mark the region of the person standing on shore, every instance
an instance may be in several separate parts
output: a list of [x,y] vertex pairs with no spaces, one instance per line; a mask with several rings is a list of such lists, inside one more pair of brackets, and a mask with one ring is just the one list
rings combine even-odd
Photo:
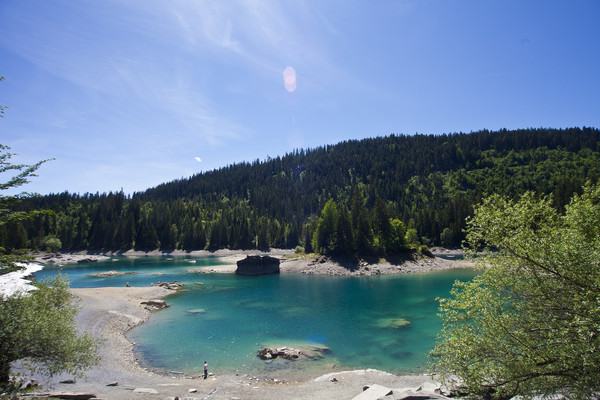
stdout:
[[204,361],[204,379],[207,379],[208,373],[208,368],[207,363],[208,362]]

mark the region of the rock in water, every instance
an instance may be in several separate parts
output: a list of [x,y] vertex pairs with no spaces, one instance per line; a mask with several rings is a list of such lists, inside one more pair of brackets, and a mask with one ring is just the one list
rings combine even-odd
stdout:
[[170,282],[162,282],[160,281],[152,285],[153,286],[162,287],[171,290],[176,290],[179,288],[184,286],[184,284],[176,281]]
[[403,318],[384,318],[377,321],[376,326],[380,328],[400,328],[409,326],[411,323],[407,320]]
[[276,258],[268,256],[247,256],[246,258],[237,262],[237,268],[235,273],[239,275],[254,276],[254,275],[273,274],[280,273],[280,266],[279,268],[280,261]]
[[141,304],[146,305],[146,308],[151,311],[156,311],[164,309],[170,306],[165,302],[165,301],[157,299],[153,300],[149,300],[141,302]]
[[307,346],[307,348],[300,349],[287,347],[265,347],[257,351],[258,357],[264,360],[271,360],[280,357],[291,361],[298,360],[314,360],[323,358],[324,354],[328,354],[332,352],[329,348],[322,346]]
[[136,273],[134,271],[122,272],[111,270],[112,271],[108,271],[95,274],[91,274],[88,276],[95,277],[109,277],[125,275],[134,274]]

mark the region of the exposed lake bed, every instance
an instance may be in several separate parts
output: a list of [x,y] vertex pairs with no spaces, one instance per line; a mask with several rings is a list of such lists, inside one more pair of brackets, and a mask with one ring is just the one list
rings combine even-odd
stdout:
[[[379,376],[393,386],[389,381],[414,377],[421,381],[429,379],[422,375],[424,368],[391,368],[395,375],[379,373],[376,369],[391,370],[385,366],[378,368],[377,359],[386,354],[400,363],[412,357],[412,353],[426,353],[427,349],[415,348],[401,331],[419,331],[423,322],[419,311],[393,313],[396,308],[389,299],[404,298],[409,300],[404,308],[416,309],[435,300],[429,295],[407,296],[408,287],[418,291],[416,283],[407,283],[400,296],[393,283],[397,278],[377,274],[358,277],[317,277],[292,273],[270,278],[256,277],[239,279],[229,274],[199,275],[188,273],[189,268],[204,268],[194,263],[190,263],[180,256],[175,268],[190,275],[183,292],[167,297],[166,301],[172,305],[167,311],[151,314],[139,304],[132,307],[133,303],[164,296],[172,292],[153,292],[163,288],[147,287],[143,280],[153,279],[169,280],[170,272],[161,271],[160,260],[141,256],[140,260],[150,262],[144,271],[126,264],[122,267],[141,272],[134,275],[110,277],[108,282],[93,283],[116,286],[73,290],[84,299],[82,315],[96,308],[93,327],[94,334],[108,339],[103,346],[104,359],[101,365],[88,373],[88,378],[76,385],[99,384],[124,376],[133,382],[145,382],[154,388],[162,380],[174,380],[181,386],[181,376],[195,376],[201,373],[200,366],[206,357],[215,376],[201,382],[205,388],[212,385],[220,391],[229,386],[233,393],[245,392],[243,398],[310,398],[301,394],[281,396],[280,385],[304,385],[321,375],[350,369],[364,372],[352,375],[352,383],[360,376],[375,383]],[[298,346],[323,340],[325,345],[333,343],[331,355],[326,354],[318,360],[287,361],[281,360],[263,361],[257,355],[260,346]],[[182,340],[187,342],[197,336],[203,337],[199,344],[182,351],[195,354],[193,363],[161,358],[181,347],[174,338],[191,331],[190,337]],[[350,340],[339,341],[338,334],[319,324],[324,318],[315,312],[315,305],[304,301],[315,296],[325,305],[324,310],[333,316],[328,323],[342,326]],[[457,261],[435,260],[414,261],[415,266],[421,263],[427,272],[434,263],[440,270],[461,267]],[[359,308],[365,301],[365,295],[351,295],[362,288],[370,295],[378,293],[371,317],[365,318],[367,313]],[[273,303],[282,299],[283,293],[295,292],[299,296],[273,311]],[[225,308],[236,308],[244,317],[232,326],[231,317],[223,314]],[[217,356],[225,351],[242,354],[243,360],[233,358],[229,365]],[[93,266],[99,270],[113,270],[120,262],[108,260]],[[256,279],[262,279],[267,292],[254,296]],[[231,260],[220,259],[207,268],[218,268],[231,264]],[[194,332],[193,323],[202,318],[202,333]],[[335,285],[351,285],[341,291],[348,293],[349,297],[340,296]],[[254,388],[259,383],[278,395],[271,395]],[[81,329],[93,322],[88,318],[78,318]],[[282,321],[290,327],[287,333],[280,325],[272,326],[272,321]],[[193,307],[181,300],[191,295],[196,296]],[[262,321],[258,329],[247,322],[253,320]],[[421,281],[434,274],[423,274],[414,281]],[[126,288],[123,279],[132,279],[131,288]],[[164,343],[153,349],[143,349],[153,343]],[[131,331],[135,326],[150,317],[149,322]],[[281,272],[291,272],[284,261]],[[402,343],[408,341],[408,350],[399,348]],[[429,334],[434,336],[439,326],[434,326]],[[306,268],[310,267],[314,260],[305,260]],[[214,298],[214,305],[206,304],[208,298]],[[337,398],[331,394],[314,398]],[[136,345],[125,339],[125,331]],[[340,391],[341,385],[327,389]],[[331,382],[322,382],[318,385],[331,386]],[[152,336],[163,331],[165,337]],[[227,337],[222,333],[228,331],[234,336]],[[226,255],[238,259],[244,255]],[[236,292],[236,302],[229,297]],[[303,325],[311,316],[317,318]],[[341,374],[336,383],[345,380]],[[169,393],[178,393],[172,387]],[[377,330],[386,334],[374,334]],[[118,398],[112,394],[106,398]]]

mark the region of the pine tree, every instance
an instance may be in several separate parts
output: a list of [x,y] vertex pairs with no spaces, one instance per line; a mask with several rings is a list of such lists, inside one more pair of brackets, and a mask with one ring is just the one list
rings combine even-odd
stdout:
[[333,251],[334,254],[341,255],[348,255],[352,253],[353,245],[354,242],[353,233],[348,210],[345,206],[341,205],[338,208],[338,216],[335,228],[335,245]]
[[330,198],[325,205],[318,220],[317,225],[312,238],[312,247],[315,252],[322,254],[331,254],[337,246],[336,241],[336,226],[338,218],[337,206],[334,200]]

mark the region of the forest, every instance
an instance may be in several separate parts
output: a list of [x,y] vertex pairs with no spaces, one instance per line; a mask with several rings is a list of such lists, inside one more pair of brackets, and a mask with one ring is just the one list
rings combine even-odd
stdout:
[[558,210],[563,209],[574,193],[580,193],[586,181],[596,182],[600,174],[600,130],[585,127],[564,129],[532,129],[488,131],[434,135],[398,135],[346,141],[313,149],[296,149],[282,156],[249,162],[242,162],[170,182],[130,195],[121,192],[80,194],[67,192],[24,199],[19,205],[21,211],[45,209],[50,211],[27,221],[18,221],[0,226],[0,246],[9,252],[21,249],[62,251],[189,250],[296,248],[302,251],[329,254],[387,254],[405,251],[409,246],[426,245],[460,246],[464,238],[465,221],[482,198],[493,193],[515,198],[528,191],[549,196]]

